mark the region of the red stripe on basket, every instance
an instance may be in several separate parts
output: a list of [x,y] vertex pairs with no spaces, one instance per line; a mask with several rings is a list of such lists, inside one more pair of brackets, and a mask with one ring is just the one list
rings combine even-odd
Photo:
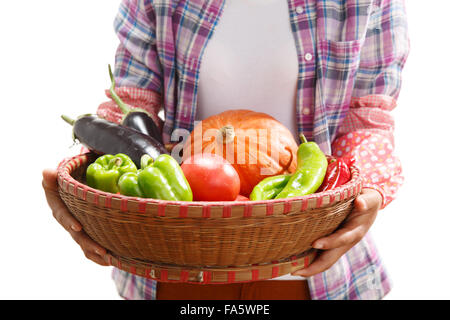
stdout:
[[140,200],[139,203],[138,211],[141,213],[145,213],[146,211],[146,203],[147,205],[146,201],[142,200]]
[[70,183],[66,181],[66,192],[69,193],[69,189]]
[[235,273],[237,272],[233,271],[229,271],[228,274],[227,282],[230,283],[236,282],[235,281]]
[[98,193],[94,193],[94,204],[99,205],[99,197]]
[[315,199],[317,199],[316,204],[316,208],[320,208],[322,206],[323,200],[323,196],[320,196]]
[[257,269],[253,269],[252,272],[252,281],[255,281],[259,279],[259,270]]
[[223,213],[222,217],[224,218],[228,218],[231,217],[231,207],[228,205],[224,205],[223,208]]
[[273,204],[271,203],[267,203],[266,206],[266,215],[269,216],[273,215]]
[[272,268],[272,278],[276,278],[278,276],[279,272],[279,266],[275,266],[273,267]]
[[75,179],[74,184],[73,195],[77,197],[78,197],[78,188],[79,184]]
[[105,207],[107,208],[111,208],[112,196],[113,195],[106,195],[105,198]]
[[292,208],[292,202],[290,201],[284,201],[284,209],[283,213],[286,214],[290,212]]
[[160,275],[162,281],[167,281],[168,279],[168,270],[161,270]]
[[251,217],[252,215],[252,205],[248,205],[250,204],[244,206],[244,217]]
[[132,266],[130,266],[130,272],[135,275],[136,275],[136,267]]
[[119,269],[122,269],[122,264],[120,260],[121,259],[117,259],[117,264]]
[[180,281],[183,282],[187,282],[189,278],[189,271],[185,270],[182,270],[180,274]]
[[126,199],[121,199],[121,211],[128,211],[128,200]]
[[181,205],[179,208],[179,217],[182,218],[187,218],[188,214],[188,207],[185,205]]
[[165,216],[165,204],[161,203],[159,203],[158,206],[158,216]]
[[85,202],[87,199],[87,189],[85,188],[83,188],[82,198]]
[[209,283],[211,281],[212,275],[210,271],[204,271],[203,274],[203,282],[205,283]]
[[308,267],[309,263],[309,256],[305,256],[304,261],[304,268]]
[[334,194],[330,194],[329,197],[329,204],[331,204],[335,202],[335,195]]
[[308,199],[303,199],[302,201],[302,205],[301,210],[303,211],[307,210],[308,206]]
[[112,265],[113,265],[113,263],[112,256],[109,256],[109,264]]
[[211,216],[211,209],[209,205],[204,205],[202,211],[202,217],[205,218],[210,218]]

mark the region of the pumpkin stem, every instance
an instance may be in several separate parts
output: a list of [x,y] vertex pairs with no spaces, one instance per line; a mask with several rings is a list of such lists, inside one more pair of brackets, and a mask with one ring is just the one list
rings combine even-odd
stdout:
[[219,136],[221,137],[222,141],[222,143],[228,144],[230,142],[234,141],[235,133],[234,127],[231,125],[226,125],[219,130]]

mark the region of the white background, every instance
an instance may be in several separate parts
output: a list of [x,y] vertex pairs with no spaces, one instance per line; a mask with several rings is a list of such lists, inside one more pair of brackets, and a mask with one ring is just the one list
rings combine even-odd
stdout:
[[[118,43],[112,25],[120,0],[36,1],[0,1],[0,103],[2,119],[0,127],[1,146],[0,173],[1,218],[0,223],[0,299],[119,299],[110,276],[111,267],[101,267],[86,259],[80,249],[65,230],[54,220],[46,203],[41,185],[41,170],[46,167],[55,167],[61,159],[76,152],[78,148],[71,148],[71,129],[59,118],[62,113],[75,117],[80,114],[94,112],[98,105],[106,99],[104,91],[110,86],[106,65],[114,63],[114,53]],[[441,0],[415,1],[407,0],[411,45],[411,52],[405,68],[403,88],[395,111],[397,152],[402,161],[406,180],[396,200],[387,208],[380,212],[372,231],[382,257],[394,282],[394,289],[385,299],[449,299],[450,278],[448,274],[450,259],[448,251],[450,216],[448,129],[450,125],[449,37],[450,23],[450,2]]]

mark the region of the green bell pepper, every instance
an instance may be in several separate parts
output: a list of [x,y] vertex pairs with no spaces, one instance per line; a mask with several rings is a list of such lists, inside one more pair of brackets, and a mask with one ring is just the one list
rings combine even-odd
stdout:
[[120,177],[118,182],[119,192],[124,195],[130,196],[177,201],[193,201],[193,194],[189,184],[180,166],[174,158],[166,154],[162,154],[154,160],[149,155],[144,155],[141,160],[141,169],[134,173],[133,172],[127,173]]
[[321,186],[326,174],[328,163],[326,156],[315,142],[308,142],[303,134],[300,136],[301,142],[297,152],[297,165],[296,172],[293,174],[284,188],[275,198],[276,199],[295,197],[311,194],[317,191],[317,189]]
[[249,198],[253,201],[274,199],[284,188],[287,184],[292,175],[293,174],[285,174],[283,175],[279,175],[265,178],[256,185],[253,189],[251,193]]
[[88,166],[86,173],[86,179],[88,186],[105,192],[116,193],[119,191],[117,183],[120,177],[127,172],[136,172],[137,168],[133,161],[126,154],[118,153],[120,154],[112,155],[108,154],[101,156],[93,163]]

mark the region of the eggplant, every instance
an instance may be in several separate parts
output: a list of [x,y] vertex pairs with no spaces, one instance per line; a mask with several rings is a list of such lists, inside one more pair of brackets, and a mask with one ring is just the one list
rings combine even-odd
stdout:
[[112,98],[116,103],[124,115],[121,124],[136,130],[147,135],[151,136],[157,140],[161,143],[163,143],[162,137],[159,128],[148,113],[148,112],[142,109],[138,108],[132,109],[122,101],[115,91],[115,80],[110,65],[108,65],[111,82],[110,94]]
[[148,154],[154,161],[160,154],[170,154],[161,142],[150,136],[133,129],[101,118],[95,115],[88,114],[79,117],[75,120],[65,115],[61,116],[65,121],[73,126],[73,137],[93,152],[99,154],[112,154],[123,153],[127,155],[131,158],[139,169],[141,158],[144,154]]

